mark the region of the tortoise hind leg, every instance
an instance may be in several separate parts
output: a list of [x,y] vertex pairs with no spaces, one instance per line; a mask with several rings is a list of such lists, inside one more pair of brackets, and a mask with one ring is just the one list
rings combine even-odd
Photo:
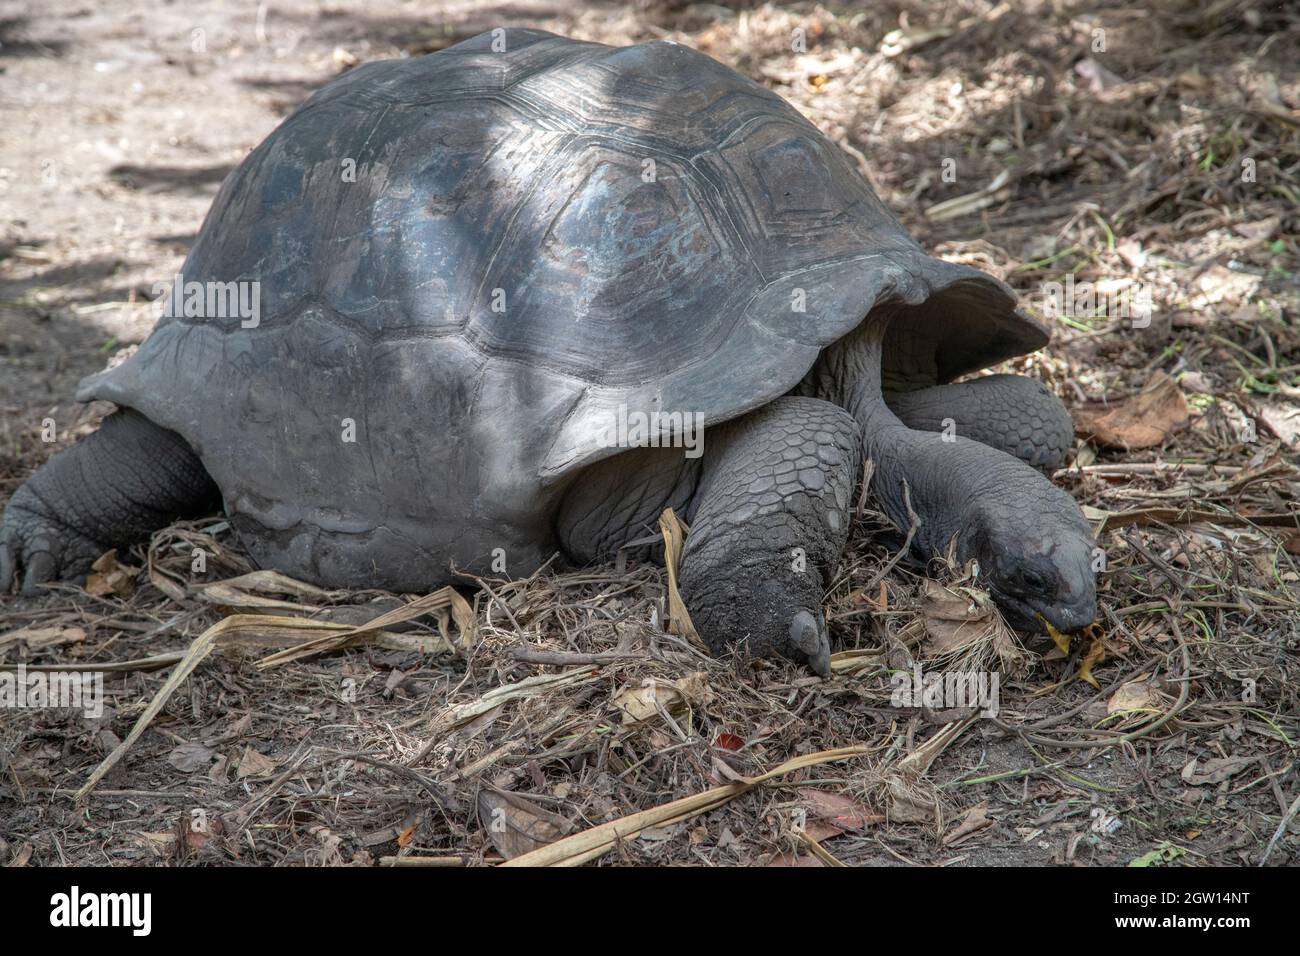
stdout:
[[52,458],[15,492],[0,519],[0,594],[8,593],[13,582],[20,581],[24,594],[40,594],[40,585],[53,580],[81,578],[99,556],[110,549],[132,544],[179,517],[201,514],[220,505],[220,493],[195,453],[180,436],[157,425],[133,410],[123,409],[105,419],[99,430]]
[[964,382],[924,388],[909,392],[886,394],[886,401],[890,409],[907,427],[920,431],[943,432],[949,426],[955,435],[974,440],[1012,455],[1034,467],[1049,472],[1063,466],[1073,443],[1073,426],[1069,413],[1059,398],[1038,380],[1016,375],[998,374]]
[[830,673],[830,639],[821,608],[850,530],[852,493],[861,469],[861,438],[858,423],[840,407],[818,399],[785,397],[706,433],[703,475],[682,556],[680,591],[697,631],[716,654],[732,643],[744,644],[752,655],[780,655],[805,663],[825,677]]

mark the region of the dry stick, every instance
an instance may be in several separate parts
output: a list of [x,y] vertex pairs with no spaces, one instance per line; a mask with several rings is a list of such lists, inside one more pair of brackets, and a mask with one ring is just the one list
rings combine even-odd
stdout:
[[[182,652],[172,652],[134,660],[96,664],[82,663],[70,664],[26,665],[25,670],[30,673],[39,672],[52,673],[92,671],[98,673],[125,673],[157,670],[179,662],[186,655]],[[19,664],[0,664],[0,672],[15,670]]]
[[1300,793],[1293,801],[1280,822],[1278,827],[1271,838],[1260,860],[1258,866],[1262,868],[1287,828],[1300,809]]
[[554,651],[529,647],[513,647],[509,652],[514,659],[520,662],[542,665],[567,666],[572,665],[609,663],[628,660],[649,660],[649,655],[637,652],[612,651],[587,653]]
[[1011,733],[1021,736],[1027,741],[1042,747],[1061,749],[1105,749],[1135,740],[1153,733],[1174,718],[1186,705],[1190,692],[1190,677],[1191,667],[1190,654],[1185,640],[1175,620],[1171,618],[1171,624],[1178,638],[1183,661],[1184,678],[1181,682],[1179,697],[1173,706],[1159,718],[1135,730],[1110,739],[1085,741],[1054,741],[1009,725],[997,718],[991,718],[997,726]]
[[875,588],[892,570],[909,551],[916,532],[919,528],[921,523],[919,516],[915,512],[911,502],[909,484],[904,480],[902,484],[904,502],[909,516],[910,524],[903,545],[877,573],[861,590],[865,594]]
[[126,737],[99,765],[75,795],[76,800],[81,801],[121,759],[142,734],[170,697],[215,647],[217,637],[226,630],[238,626],[240,616],[234,616],[217,623],[196,638]]
[[692,795],[591,828],[506,861],[502,866],[576,866],[596,858],[609,851],[620,841],[638,834],[649,827],[671,824],[714,809],[772,779],[800,769],[863,755],[871,750],[864,744],[815,753],[792,759],[761,775]]

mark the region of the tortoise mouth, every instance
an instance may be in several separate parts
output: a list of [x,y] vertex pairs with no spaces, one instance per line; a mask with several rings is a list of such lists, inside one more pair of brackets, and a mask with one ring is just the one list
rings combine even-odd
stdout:
[[1074,634],[1087,628],[1096,618],[1095,602],[1090,602],[1086,607],[1039,600],[1012,594],[995,586],[990,586],[990,591],[1009,626],[1018,631],[1036,634],[1049,634],[1048,625],[1063,634]]

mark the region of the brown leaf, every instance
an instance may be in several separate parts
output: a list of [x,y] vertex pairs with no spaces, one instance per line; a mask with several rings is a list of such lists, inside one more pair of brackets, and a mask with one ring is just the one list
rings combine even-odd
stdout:
[[651,678],[645,679],[638,687],[622,689],[615,697],[613,703],[623,714],[622,722],[626,725],[645,720],[658,714],[660,707],[669,712],[689,706],[703,706],[713,699],[705,672],[694,672],[686,677],[671,683]]
[[660,528],[665,544],[665,564],[667,580],[667,619],[663,625],[667,632],[685,637],[702,645],[702,640],[695,629],[678,589],[678,572],[682,550],[688,531],[671,507],[662,512],[660,519]]
[[1218,784],[1232,777],[1260,759],[1256,756],[1240,756],[1236,757],[1212,758],[1203,762],[1194,759],[1183,768],[1181,775],[1183,781],[1194,786]]
[[551,843],[572,832],[574,828],[566,819],[545,809],[515,793],[492,789],[483,789],[479,794],[477,803],[480,821],[493,845],[507,861]]
[[892,822],[905,823],[928,823],[936,818],[935,803],[910,787],[897,776],[890,776],[887,781],[887,795],[888,817]]
[[180,772],[189,773],[207,769],[214,755],[212,750],[200,743],[194,742],[188,742],[180,745],[173,749],[167,758],[170,765]]
[[92,572],[88,577],[85,589],[87,593],[97,596],[103,596],[114,594],[129,596],[135,589],[134,579],[139,569],[118,563],[115,551],[108,551],[97,559],[92,566]]
[[236,779],[244,779],[250,777],[262,777],[270,775],[276,769],[277,761],[247,746],[236,773]]
[[961,842],[975,833],[993,825],[994,821],[987,816],[988,802],[984,801],[970,808],[964,815],[962,820],[956,827],[943,837],[943,843],[949,847]]
[[[847,830],[860,831],[871,825],[884,822],[884,817],[871,811],[855,799],[845,794],[811,788],[801,788],[798,792],[806,803],[809,814],[839,832]],[[810,825],[807,829],[810,835],[819,840],[825,838],[814,833]]]
[[1173,380],[1162,372],[1157,372],[1148,385],[1135,395],[1113,404],[1090,403],[1073,409],[1076,434],[1103,446],[1124,449],[1136,449],[1161,445],[1174,432],[1185,425],[1191,415],[1182,391]]
[[982,645],[990,649],[1003,666],[1014,667],[1024,660],[1024,654],[987,593],[979,588],[966,586],[950,588],[926,578],[922,587],[921,611],[927,637],[923,650],[927,657],[941,657],[956,654],[976,653]]
[[25,627],[0,635],[0,650],[11,643],[24,642],[29,651],[51,648],[65,644],[81,642],[85,640],[86,634],[83,628],[53,626],[49,627]]
[[1136,679],[1124,683],[1112,694],[1107,703],[1107,713],[1112,714],[1139,711],[1155,711],[1160,709],[1162,696],[1149,679]]

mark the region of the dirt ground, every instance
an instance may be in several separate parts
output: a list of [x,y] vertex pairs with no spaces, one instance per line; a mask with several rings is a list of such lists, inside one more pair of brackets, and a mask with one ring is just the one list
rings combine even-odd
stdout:
[[[1007,368],[1041,377],[1072,407],[1080,437],[1072,465],[1055,476],[1100,528],[1102,620],[1064,652],[1046,639],[1010,637],[963,572],[902,562],[867,506],[826,602],[839,652],[827,681],[776,662],[712,658],[663,627],[667,577],[657,564],[464,583],[468,604],[440,594],[308,656],[268,656],[421,597],[323,592],[249,572],[219,515],[162,532],[81,587],[0,603],[0,665],[105,671],[109,707],[97,720],[57,709],[0,710],[0,863],[479,865],[534,852],[528,862],[714,865],[1294,865],[1300,861],[1300,582],[1296,463],[1300,434],[1300,17],[1293,4],[1228,0],[1147,3],[887,0],[861,4],[548,3],[104,0],[0,1],[0,503],[47,457],[87,432],[106,409],[73,403],[74,383],[150,331],[155,286],[176,274],[223,177],[309,93],[360,61],[427,53],[498,25],[528,25],[615,44],[674,37],[783,94],[859,163],[885,201],[929,249],[996,274],[1044,309],[1044,283],[1086,282],[1107,300],[1055,316],[1052,346]],[[996,670],[1001,679],[998,717],[892,703],[893,676],[924,668]],[[1119,313],[1137,292],[1151,296],[1150,323]],[[80,803],[74,796],[108,756],[126,748]],[[145,708],[191,663],[194,670],[150,714]],[[201,575],[191,574],[193,548],[215,556]],[[953,642],[954,620],[980,639]]]

